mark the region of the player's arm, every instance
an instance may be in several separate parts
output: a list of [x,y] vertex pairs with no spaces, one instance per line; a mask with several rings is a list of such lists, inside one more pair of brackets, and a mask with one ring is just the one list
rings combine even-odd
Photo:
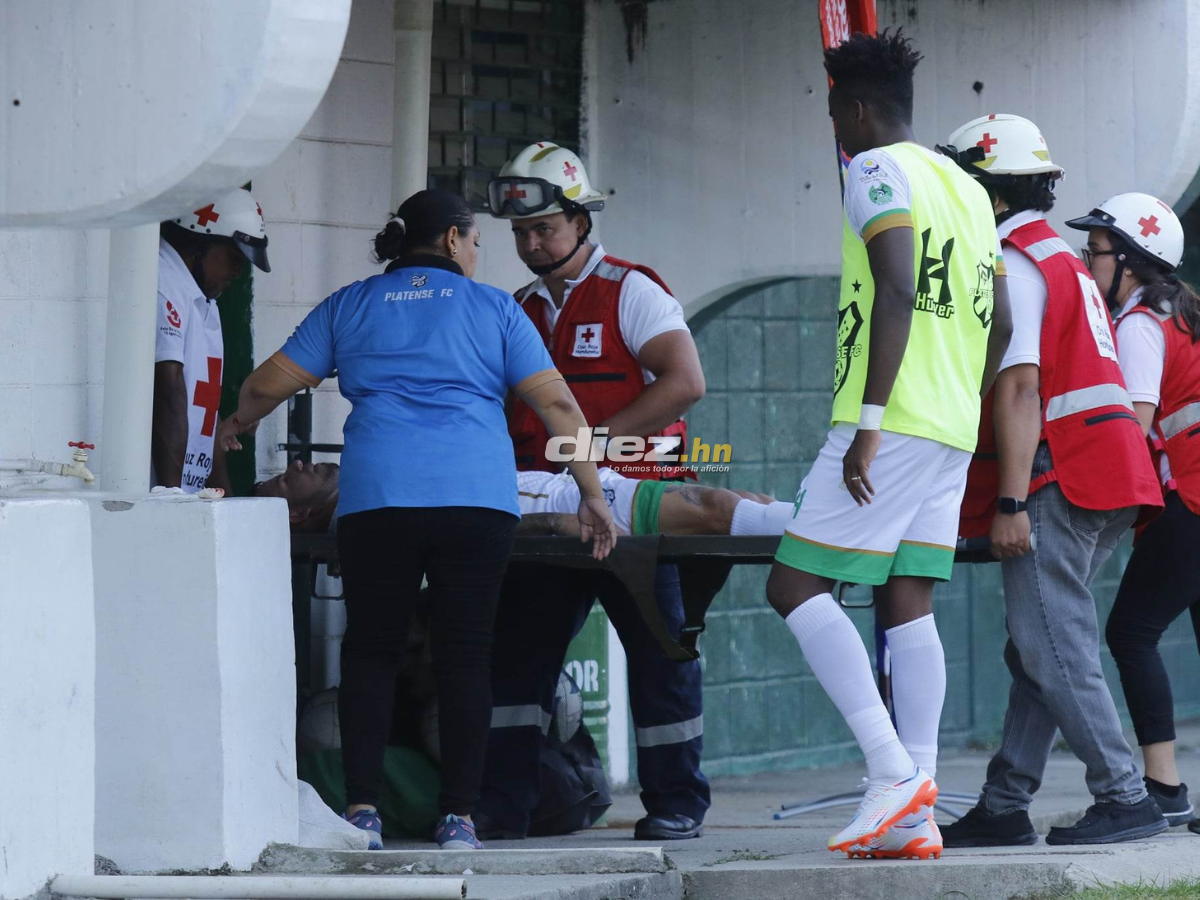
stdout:
[[153,395],[152,443],[151,449],[156,478],[159,484],[166,487],[181,487],[188,437],[188,408],[183,363],[176,361],[163,361],[155,363]]
[[997,274],[994,279],[994,295],[993,317],[989,333],[985,367],[980,393],[981,397],[986,396],[991,389],[1009,345],[1013,330],[1012,312],[1007,285],[1007,278],[1001,274]]
[[[870,346],[862,404],[886,408],[908,344],[915,298],[914,233],[910,219],[905,223],[867,236],[866,248],[875,291],[870,330]],[[881,441],[880,431],[860,428],[843,460],[844,483],[858,505],[869,504],[875,492],[868,473]]]

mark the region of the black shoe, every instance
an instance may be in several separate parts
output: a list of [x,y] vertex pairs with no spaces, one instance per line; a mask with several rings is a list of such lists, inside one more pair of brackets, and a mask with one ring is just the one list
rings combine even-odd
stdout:
[[1200,819],[1193,819],[1188,825],[1189,831],[1196,834],[1200,834]]
[[634,836],[635,840],[678,840],[702,837],[703,833],[703,825],[689,817],[679,814],[668,814],[656,815],[652,814],[641,819],[635,824]]
[[1153,836],[1170,828],[1153,797],[1148,796],[1136,804],[1123,804],[1112,802],[1101,802],[1092,805],[1081,819],[1073,826],[1051,828],[1045,842],[1052,845],[1072,845],[1103,844],[1130,841]]
[[1147,777],[1144,780],[1148,793],[1157,803],[1168,823],[1172,827],[1189,823],[1195,819],[1194,808],[1189,799],[1186,783],[1173,788]]
[[481,842],[500,840],[523,840],[527,836],[525,832],[507,828],[485,813],[476,812],[472,817],[477,838]]
[[991,815],[977,805],[955,822],[940,828],[944,847],[951,848],[1018,846],[1028,846],[1037,843],[1038,837],[1026,810],[1021,809],[1005,814]]

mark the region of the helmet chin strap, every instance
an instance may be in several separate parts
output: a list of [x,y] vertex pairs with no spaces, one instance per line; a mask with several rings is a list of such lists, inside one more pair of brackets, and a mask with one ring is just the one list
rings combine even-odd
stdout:
[[587,220],[587,227],[584,232],[579,238],[576,245],[567,255],[556,261],[545,265],[538,266],[528,265],[530,271],[541,277],[552,273],[570,261],[585,243],[592,229],[593,225],[590,213],[580,207],[580,210]]

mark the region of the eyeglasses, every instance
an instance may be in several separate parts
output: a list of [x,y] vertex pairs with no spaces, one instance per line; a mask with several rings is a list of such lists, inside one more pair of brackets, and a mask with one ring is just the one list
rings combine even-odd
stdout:
[[1119,255],[1117,251],[1113,250],[1099,251],[1093,251],[1085,247],[1081,249],[1081,256],[1087,268],[1092,269],[1095,258],[1101,256],[1106,256],[1110,255],[1115,256]]

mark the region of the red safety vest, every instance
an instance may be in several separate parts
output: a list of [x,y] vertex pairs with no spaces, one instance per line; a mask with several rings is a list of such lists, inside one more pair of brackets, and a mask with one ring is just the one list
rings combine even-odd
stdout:
[[[1069,502],[1084,509],[1109,510],[1143,505],[1162,506],[1161,493],[1146,444],[1119,367],[1111,319],[1093,279],[1071,249],[1043,219],[1018,227],[1002,242],[1032,260],[1046,281],[1048,298],[1041,331],[1040,386],[1042,413],[1042,439],[1049,443],[1054,469],[1030,481],[1029,493],[1056,481]],[[980,441],[970,469],[960,522],[960,535],[970,537],[989,534],[998,488],[998,465],[992,418],[992,396],[988,394],[981,411]]]
[[1153,420],[1150,441],[1157,472],[1159,455],[1165,453],[1170,466],[1171,478],[1164,487],[1166,491],[1176,490],[1189,510],[1200,516],[1200,344],[1193,343],[1191,333],[1170,315],[1157,312],[1147,307],[1138,306],[1128,313],[1149,315],[1159,323],[1165,337],[1165,354],[1159,404]]
[[[551,333],[544,316],[544,299],[527,287],[515,295],[539,331],[559,372],[565,377],[588,423],[595,426],[630,405],[646,388],[641,364],[625,343],[620,332],[619,299],[623,281],[631,271],[641,272],[670,293],[669,288],[653,270],[606,255],[589,276],[572,290]],[[508,417],[518,470],[558,471],[562,464],[548,462],[545,453],[549,436],[541,420],[529,405],[515,397]],[[677,466],[656,465],[652,472],[638,471],[650,462],[621,463],[608,460],[598,463],[633,478],[659,480],[684,477],[696,479],[696,472]],[[657,434],[680,437],[680,452],[687,452],[687,424],[681,419]],[[647,453],[653,450],[647,436],[641,436],[647,440]]]

